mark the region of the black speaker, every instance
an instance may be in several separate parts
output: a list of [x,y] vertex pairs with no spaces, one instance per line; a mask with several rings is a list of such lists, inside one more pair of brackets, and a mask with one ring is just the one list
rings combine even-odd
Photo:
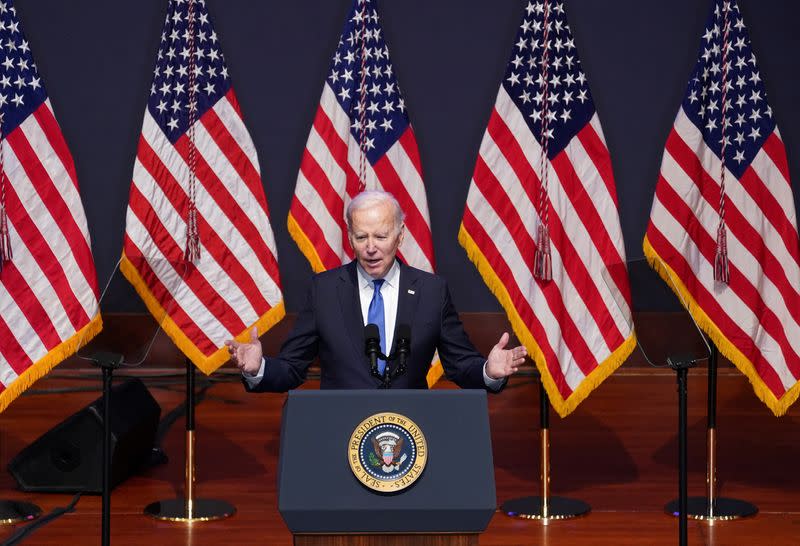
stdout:
[[[103,409],[102,396],[88,406],[64,420],[21,451],[8,465],[8,469],[23,491],[63,493],[68,492],[81,492],[98,494],[102,493]],[[111,432],[111,468],[110,479],[112,488],[128,478],[150,459],[161,412],[161,408],[139,378],[132,378],[112,388],[110,428]]]

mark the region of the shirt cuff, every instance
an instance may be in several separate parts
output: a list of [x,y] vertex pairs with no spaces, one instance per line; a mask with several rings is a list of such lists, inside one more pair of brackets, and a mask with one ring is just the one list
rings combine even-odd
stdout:
[[[265,372],[266,365],[266,361],[265,357],[262,357],[261,365],[258,372],[254,375],[249,375],[242,371],[242,376],[247,383],[249,387],[254,388],[260,383],[264,376]],[[485,370],[484,375],[485,377]]]
[[488,361],[483,364],[483,377],[486,387],[493,391],[498,391],[503,385],[506,378],[494,379],[487,375],[486,368]]

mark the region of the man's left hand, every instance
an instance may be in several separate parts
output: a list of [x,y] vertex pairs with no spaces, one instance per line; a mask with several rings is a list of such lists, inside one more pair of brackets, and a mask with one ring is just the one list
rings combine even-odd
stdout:
[[486,366],[486,374],[493,379],[502,379],[518,371],[519,366],[523,363],[527,355],[527,349],[523,346],[519,346],[512,349],[505,349],[509,339],[509,334],[505,332],[489,354]]

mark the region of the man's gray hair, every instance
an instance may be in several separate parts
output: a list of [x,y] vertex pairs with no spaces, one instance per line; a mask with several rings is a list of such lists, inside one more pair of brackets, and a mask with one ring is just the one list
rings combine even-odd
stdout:
[[348,231],[352,232],[352,216],[354,211],[364,209],[382,203],[390,203],[394,210],[395,224],[399,230],[405,219],[405,214],[396,199],[391,193],[380,190],[366,190],[355,196],[348,204],[346,210],[346,219]]

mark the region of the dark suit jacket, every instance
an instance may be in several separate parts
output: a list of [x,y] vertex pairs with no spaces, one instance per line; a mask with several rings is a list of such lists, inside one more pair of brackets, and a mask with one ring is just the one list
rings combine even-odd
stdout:
[[[307,300],[277,358],[267,358],[264,377],[260,383],[250,390],[257,391],[283,392],[298,387],[306,378],[307,369],[317,355],[321,364],[321,388],[377,388],[381,382],[370,374],[369,361],[365,354],[364,325],[358,291],[358,272],[354,261],[341,267],[321,273],[313,277]],[[446,376],[463,388],[484,388],[483,367],[486,359],[478,353],[468,338],[454,308],[445,279],[400,263],[397,323],[411,326],[411,347],[406,373],[393,380],[392,388],[427,388],[426,376],[434,352],[437,348]]]

